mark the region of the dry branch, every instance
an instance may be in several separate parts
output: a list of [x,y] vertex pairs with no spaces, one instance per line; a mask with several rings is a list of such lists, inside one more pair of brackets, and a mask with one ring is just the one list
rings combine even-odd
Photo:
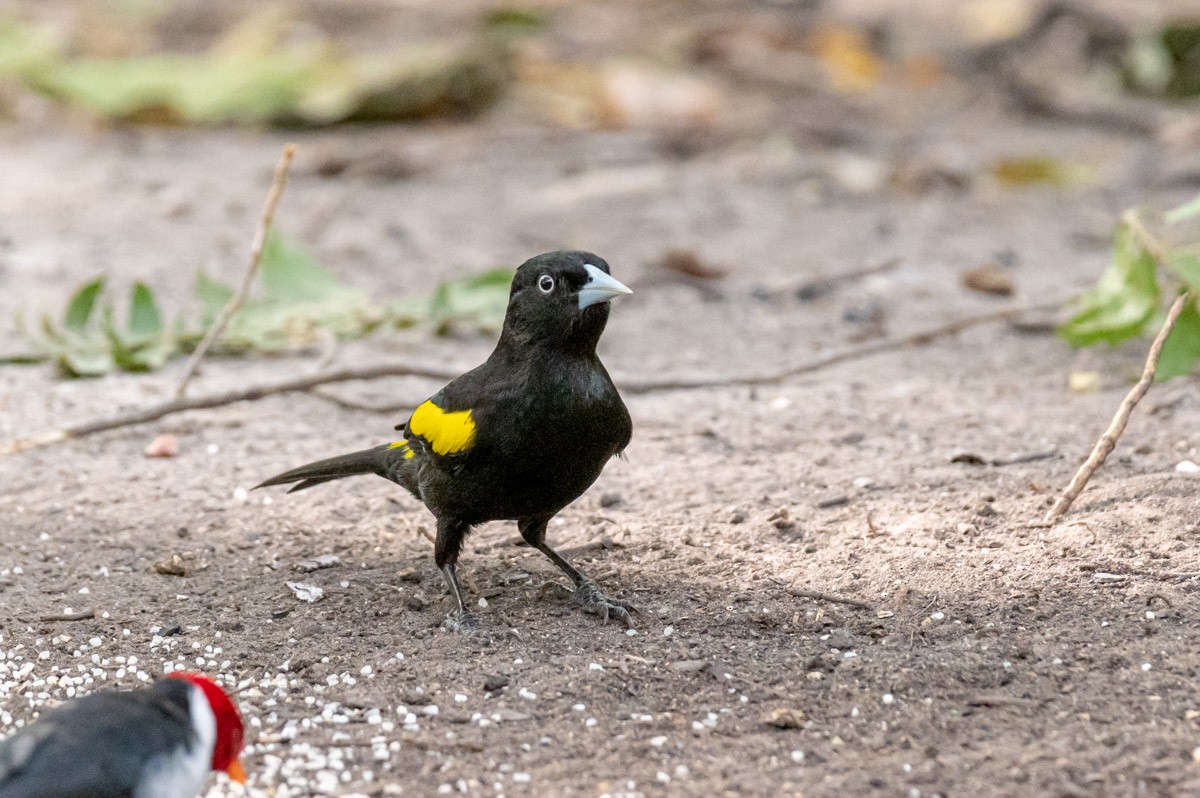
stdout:
[[[308,390],[331,383],[399,376],[415,376],[446,380],[453,379],[465,370],[401,360],[374,365],[338,368],[279,382],[200,397],[180,398],[143,408],[46,431],[12,441],[0,448],[0,455],[11,454],[101,432],[150,422],[184,411],[211,408],[272,395]],[[672,376],[642,379],[618,376],[616,382],[623,391],[631,394],[713,387],[748,386],[778,383],[788,378],[880,353],[928,343],[978,325],[1005,320],[1030,311],[1044,311],[1061,307],[1062,301],[1029,306],[1015,307],[961,319],[916,333],[887,338],[864,345],[835,351],[770,373],[741,376]],[[398,408],[412,408],[420,400],[404,402]],[[395,408],[372,408],[382,411],[389,411]]]
[[1184,293],[1177,298],[1170,308],[1163,325],[1151,345],[1141,377],[1122,401],[1108,428],[1096,443],[1089,456],[1043,519],[1043,524],[1050,525],[1061,519],[1084,489],[1092,476],[1115,448],[1117,442],[1123,433],[1133,410],[1146,393],[1153,381],[1164,344],[1186,304],[1195,298],[1189,293]]
[[0,449],[0,454],[14,454],[25,450],[115,429],[151,422],[173,414],[191,410],[212,408],[242,401],[252,401],[271,395],[308,390],[318,385],[354,380],[403,375],[426,377],[437,379],[449,379],[459,374],[459,370],[408,362],[393,362],[373,367],[352,367],[332,370],[279,382],[199,397],[177,399],[111,416],[49,430],[25,438],[15,439]]
[[215,319],[203,338],[186,363],[175,392],[175,399],[183,399],[190,382],[209,348],[224,331],[233,315],[240,309],[251,287],[261,261],[263,247],[274,218],[276,210],[287,181],[288,172],[296,151],[295,144],[287,144],[276,167],[272,184],[268,192],[260,222],[251,245],[249,261],[238,287]]
[[866,602],[851,598],[839,596],[833,594],[790,587],[785,587],[786,592],[795,597],[812,599],[819,601],[842,604],[869,611],[874,611],[874,607]]

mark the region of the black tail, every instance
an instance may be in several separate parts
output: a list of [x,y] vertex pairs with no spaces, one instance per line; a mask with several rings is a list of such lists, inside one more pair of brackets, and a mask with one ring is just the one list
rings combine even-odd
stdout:
[[402,451],[391,445],[385,444],[380,446],[319,461],[293,469],[262,482],[256,488],[295,483],[288,492],[299,491],[326,482],[357,475],[374,474],[394,480],[396,467],[404,458]]

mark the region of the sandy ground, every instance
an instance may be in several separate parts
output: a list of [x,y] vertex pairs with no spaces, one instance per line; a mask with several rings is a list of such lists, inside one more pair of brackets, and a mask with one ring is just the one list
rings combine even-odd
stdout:
[[[245,490],[281,468],[387,439],[399,417],[341,408],[311,394],[270,397],[0,459],[0,732],[33,718],[41,706],[90,689],[134,686],[172,666],[203,668],[247,688],[238,698],[250,721],[249,794],[1056,796],[1183,795],[1200,789],[1200,700],[1197,696],[1200,481],[1173,468],[1200,455],[1200,402],[1193,379],[1154,389],[1113,458],[1062,526],[1031,528],[1108,420],[1145,348],[1075,353],[1051,335],[996,324],[756,389],[731,387],[630,396],[634,444],[551,528],[551,538],[606,589],[641,606],[636,634],[579,613],[560,595],[556,570],[500,523],[479,528],[466,549],[463,572],[483,616],[520,636],[487,644],[438,629],[451,604],[421,534],[432,518],[398,489],[365,477],[294,496]],[[570,245],[596,250],[639,291],[616,308],[601,351],[620,374],[757,373],[884,333],[900,334],[1006,305],[960,288],[962,269],[1011,259],[1020,302],[1070,296],[1102,269],[1115,212],[1139,201],[1166,203],[1187,195],[1187,184],[1155,182],[1136,166],[1160,145],[1132,135],[1018,118],[997,96],[962,104],[959,87],[919,127],[919,152],[952,154],[974,178],[967,185],[916,192],[885,183],[861,187],[862,167],[900,168],[898,139],[917,111],[875,120],[883,134],[846,148],[809,141],[794,127],[719,136],[679,159],[656,133],[575,133],[533,125],[502,109],[475,124],[298,134],[92,129],[52,115],[0,128],[0,313],[61,304],[66,288],[104,269],[119,280],[146,279],[179,308],[197,266],[235,278],[278,147],[293,138],[302,149],[279,219],[348,281],[384,296],[429,289],[438,280]],[[157,374],[62,382],[46,367],[0,368],[0,438],[166,398],[181,365]],[[408,331],[343,345],[338,362],[365,362],[397,352],[469,367],[487,355],[490,340]],[[1000,189],[984,172],[996,156],[1061,155],[1098,165],[1094,183],[1073,188]],[[650,263],[677,246],[727,269],[716,299],[683,285],[653,285]],[[193,390],[202,392],[301,373],[316,362],[299,358],[211,362]],[[418,165],[413,178],[317,177],[313,164],[330,154],[396,153]],[[332,389],[365,402],[420,400],[438,385],[398,378]],[[900,266],[805,303],[793,295],[801,283],[896,258]],[[987,459],[1054,450],[1050,458],[1002,466],[950,462],[962,450]],[[160,431],[179,436],[179,458],[147,460],[141,450]],[[1101,372],[1100,392],[1070,394],[1066,377],[1074,369]],[[317,604],[297,602],[286,582],[313,582],[326,592]],[[865,602],[866,608],[795,596],[788,589],[821,591]],[[329,553],[341,563],[303,575],[297,563]],[[96,610],[94,620],[47,620],[68,610]],[[185,577],[155,570],[178,555]],[[220,777],[209,795],[240,795]]]

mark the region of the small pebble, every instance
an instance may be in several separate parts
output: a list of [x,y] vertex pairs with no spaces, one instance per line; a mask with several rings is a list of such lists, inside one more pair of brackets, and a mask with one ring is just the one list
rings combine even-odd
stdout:
[[885,705],[889,705],[894,703],[895,699],[894,695],[890,693],[882,695],[882,701]]

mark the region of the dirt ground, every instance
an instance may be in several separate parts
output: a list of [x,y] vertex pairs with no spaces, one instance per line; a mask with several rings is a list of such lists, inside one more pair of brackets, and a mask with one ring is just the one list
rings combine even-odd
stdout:
[[[1061,526],[1032,528],[1103,428],[1141,362],[1145,345],[1076,354],[1047,331],[998,323],[755,389],[737,386],[628,396],[636,433],[627,454],[551,526],[551,540],[605,588],[642,608],[636,633],[579,613],[562,597],[555,568],[500,523],[479,528],[464,551],[463,573],[484,617],[520,635],[488,644],[438,629],[451,605],[420,529],[431,516],[381,479],[349,480],[294,496],[245,490],[286,467],[387,439],[400,416],[345,409],[315,395],[276,396],[0,458],[0,732],[33,717],[41,706],[90,689],[133,686],[173,664],[210,670],[245,688],[238,699],[249,720],[249,795],[1161,796],[1200,792],[1200,545],[1200,482],[1174,465],[1200,456],[1200,399],[1195,378],[1153,389],[1116,453]],[[688,142],[653,132],[577,132],[536,124],[506,105],[471,123],[284,133],[95,128],[38,104],[0,130],[0,330],[18,308],[59,307],[68,288],[104,269],[119,280],[146,279],[178,308],[199,265],[234,280],[282,142],[301,145],[279,221],[349,282],[386,297],[430,289],[438,280],[570,245],[598,251],[637,293],[615,307],[601,356],[620,375],[760,373],[840,347],[1009,306],[1071,296],[1103,269],[1115,214],[1133,203],[1174,203],[1198,188],[1186,151],[1150,134],[1022,116],[1003,93],[982,81],[954,81],[937,91],[831,114],[829,100],[768,85],[737,88],[724,128]],[[0,368],[0,439],[168,397],[181,367],[157,374],[64,382],[45,366]],[[398,353],[469,367],[487,356],[489,339],[406,331],[342,345],[336,360],[356,364]],[[997,157],[1058,156],[1095,165],[1094,179],[1080,186],[1002,189],[986,173]],[[317,367],[311,357],[210,362],[193,388],[198,393],[295,375]],[[712,292],[654,280],[653,261],[679,246],[728,271]],[[329,389],[364,402],[420,400],[440,387],[422,379],[392,379]],[[1011,263],[1018,296],[999,300],[962,289],[960,271],[991,262]],[[801,302],[797,286],[895,258],[897,267]],[[915,163],[965,176],[921,185],[871,176],[905,172]],[[179,436],[179,458],[145,459],[141,450],[162,431]],[[1047,458],[1002,466],[951,462],[963,450],[989,459],[1052,451]],[[1103,374],[1098,393],[1069,393],[1070,371]],[[370,165],[400,157],[416,165],[411,177],[380,176]],[[316,173],[322,157],[363,163],[332,180]],[[287,581],[320,585],[323,601],[298,602]],[[301,575],[298,563],[329,553],[341,563]],[[863,601],[864,607],[794,596],[791,588]],[[648,24],[627,8],[608,38]],[[812,132],[815,118],[853,133],[848,141]],[[53,620],[66,611],[96,610],[96,619]],[[243,794],[220,777],[209,796]],[[178,554],[185,577],[157,571]]]

